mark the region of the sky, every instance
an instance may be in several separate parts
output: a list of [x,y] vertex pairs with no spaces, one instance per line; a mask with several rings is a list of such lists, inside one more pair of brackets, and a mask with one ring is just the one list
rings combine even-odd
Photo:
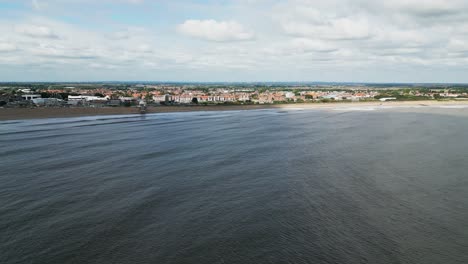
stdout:
[[28,0],[0,0],[0,81],[192,81],[232,82],[267,81],[387,82],[468,83],[468,0],[269,0]]

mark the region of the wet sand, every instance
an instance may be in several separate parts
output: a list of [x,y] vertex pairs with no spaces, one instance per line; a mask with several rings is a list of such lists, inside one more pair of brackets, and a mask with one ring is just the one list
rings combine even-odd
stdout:
[[[417,107],[421,108],[433,106],[468,106],[468,101],[406,101],[402,102],[365,102],[343,103],[315,103],[293,104],[261,105],[223,105],[201,106],[160,106],[148,107],[147,113],[189,112],[192,111],[221,111],[244,110],[273,109],[292,109],[296,108],[307,109],[320,109],[341,110],[353,109],[363,107]],[[82,116],[140,114],[139,109],[135,107],[116,107],[86,108],[0,108],[0,120],[34,119],[43,118],[77,117]]]
[[[65,108],[50,108],[44,107],[42,108],[6,108],[0,109],[0,120],[32,119],[43,118],[77,117],[84,116],[113,115],[117,115],[140,114],[138,107],[105,107],[95,108],[87,107]],[[269,108],[273,105],[238,105],[231,106],[218,105],[216,106],[160,106],[148,107],[146,113],[158,113],[179,112],[202,111],[216,111],[239,110],[262,109]]]

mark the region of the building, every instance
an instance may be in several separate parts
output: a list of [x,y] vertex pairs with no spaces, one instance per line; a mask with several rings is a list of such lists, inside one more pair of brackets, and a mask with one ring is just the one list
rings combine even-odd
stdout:
[[105,97],[94,96],[82,95],[75,96],[69,95],[68,97],[68,101],[87,101],[85,102],[94,101],[106,101],[109,99]]
[[184,95],[174,96],[173,95],[173,100],[178,103],[191,103],[193,98],[193,97],[189,95],[186,95],[182,94]]
[[137,100],[133,97],[125,97],[121,96],[120,98],[119,96],[119,100],[122,102],[132,102]]
[[168,94],[164,94],[166,95],[157,95],[153,96],[153,101],[161,103],[168,103],[172,101],[174,101],[173,96]]
[[383,102],[386,101],[395,100],[398,98],[392,97],[387,97],[383,98],[378,99]]
[[37,94],[25,94],[20,96],[25,100],[31,100],[35,99],[42,98],[42,96]]
[[295,95],[293,92],[286,92],[284,95],[286,99],[294,99]]
[[61,99],[53,98],[34,98],[36,99],[32,99],[33,103],[37,106],[60,106],[65,102]]

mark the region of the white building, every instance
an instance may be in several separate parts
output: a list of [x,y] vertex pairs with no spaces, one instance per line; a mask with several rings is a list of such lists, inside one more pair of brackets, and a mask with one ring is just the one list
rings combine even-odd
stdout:
[[174,100],[172,95],[167,94],[165,95],[157,95],[153,96],[153,101],[158,102],[168,102]]
[[22,95],[22,98],[26,100],[31,100],[41,98],[41,95],[35,94],[26,94]]
[[88,101],[86,102],[93,101],[106,101],[109,99],[105,97],[93,96],[81,95],[75,96],[69,95],[68,98],[69,101]]
[[119,97],[119,100],[122,102],[130,102],[135,100],[135,98],[131,97]]
[[63,100],[55,98],[35,98],[37,99],[32,99],[33,103],[38,106],[57,106],[62,104],[63,102]]
[[191,103],[193,98],[192,96],[188,95],[181,95],[179,96],[173,96],[173,100],[176,102],[181,103]]
[[239,94],[236,94],[238,102],[239,101],[249,101],[250,99],[250,98],[249,94],[243,93]]
[[295,94],[292,92],[287,92],[286,91],[285,96],[287,99],[291,99],[294,98]]
[[386,101],[395,100],[398,98],[392,97],[387,97],[383,98],[378,99],[383,102]]

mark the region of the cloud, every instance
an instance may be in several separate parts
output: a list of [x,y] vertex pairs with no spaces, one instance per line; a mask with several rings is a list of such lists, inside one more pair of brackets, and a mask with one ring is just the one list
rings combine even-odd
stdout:
[[454,39],[450,40],[447,46],[448,50],[451,52],[468,52],[468,41],[465,39]]
[[220,42],[231,41],[241,41],[250,40],[254,38],[254,32],[245,29],[242,25],[235,21],[226,21],[206,20],[187,20],[183,24],[178,25],[178,31],[183,34],[188,36],[210,41],[216,41]]
[[382,3],[383,7],[387,10],[395,12],[400,12],[412,15],[427,17],[435,17],[450,16],[455,14],[464,12],[468,7],[468,3],[463,0],[452,0],[448,1],[444,0],[426,0],[422,2],[418,0],[395,0],[391,1],[386,1]]
[[32,5],[34,9],[39,10],[41,9],[41,7],[38,1],[39,0],[32,0]]
[[331,52],[339,50],[335,47],[333,43],[326,42],[318,40],[314,40],[305,38],[296,38],[291,41],[291,48],[297,51],[304,52]]
[[17,49],[16,45],[9,43],[0,43],[0,52],[9,52],[17,50]]
[[119,31],[114,33],[110,35],[109,34],[109,38],[118,40],[129,39],[131,36],[128,31]]
[[16,31],[24,35],[35,38],[42,38],[57,39],[58,37],[52,30],[52,29],[46,26],[30,25],[21,25],[16,27]]
[[29,50],[30,54],[41,57],[45,58],[49,58],[56,59],[54,58],[73,59],[93,59],[98,58],[98,51],[92,49],[75,47],[60,45],[47,45],[43,44]]
[[[290,0],[275,5],[270,16],[282,31],[284,35],[300,39],[294,44],[298,50],[307,50],[308,44],[319,41],[336,48],[341,52],[346,51],[358,55],[353,57],[354,61],[373,62],[377,65],[380,59],[386,63],[390,63],[388,56],[392,56],[407,64],[424,61],[428,63],[446,63],[440,59],[452,49],[460,50],[468,43],[463,36],[467,33],[468,25],[468,2],[460,0],[449,1],[437,0],[420,1],[414,0],[379,1],[361,0],[329,0],[325,1],[307,0]],[[455,37],[458,43],[449,45],[449,41]],[[344,57],[340,59],[344,62],[349,58]]]
[[[17,76],[22,77],[21,71],[42,71],[46,77],[56,73],[79,74],[86,80],[89,74],[99,79],[125,79],[131,73],[147,79],[167,78],[176,80],[181,76],[191,76],[200,79],[211,80],[214,71],[218,79],[248,76],[266,80],[275,79],[282,76],[306,80],[331,76],[339,80],[353,80],[355,72],[373,72],[369,79],[379,76],[394,77],[387,71],[394,69],[410,69],[415,73],[438,67],[442,70],[429,75],[436,79],[439,73],[447,76],[468,67],[468,0],[399,0],[385,1],[363,0],[292,0],[162,1],[122,0],[71,0],[66,2],[58,0],[20,0],[31,5],[23,5],[21,12],[13,12],[6,18],[0,19],[0,78],[11,78],[3,71],[9,66],[22,67]],[[184,20],[195,15],[201,19]],[[205,41],[191,41],[188,37]],[[341,76],[340,70],[350,74]],[[467,81],[468,77],[458,77]]]
[[306,37],[313,37],[327,39],[343,40],[362,39],[370,37],[370,28],[368,23],[365,19],[359,18],[338,18],[331,20],[329,19],[320,24],[316,24],[303,21],[298,21],[290,20],[282,22],[282,27],[286,33],[297,36]]

